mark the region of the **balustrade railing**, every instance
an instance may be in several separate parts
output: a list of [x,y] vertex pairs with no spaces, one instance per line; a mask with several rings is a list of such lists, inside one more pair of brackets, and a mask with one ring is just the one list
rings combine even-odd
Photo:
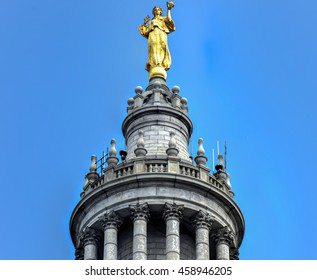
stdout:
[[169,171],[167,169],[167,163],[157,163],[153,162],[155,163],[146,163],[146,172],[151,173],[157,173],[161,172],[161,173]]
[[[135,173],[134,168],[134,162],[131,162],[127,164],[119,164],[118,166],[114,167],[112,175],[105,180],[105,176],[108,174],[101,175],[96,181],[91,184],[91,189],[97,188],[101,186],[106,182],[119,178],[134,174]],[[159,160],[146,160],[145,164],[144,173],[164,173],[168,172],[168,161]],[[200,169],[196,166],[186,163],[180,163],[179,168],[179,174],[199,179],[201,178],[200,173]],[[231,191],[226,185],[219,181],[210,173],[208,176],[207,182],[213,186],[221,190],[229,195],[233,198],[233,194]]]
[[125,166],[121,166],[121,167],[114,171],[115,176],[113,177],[118,178],[132,174],[133,174],[133,164],[132,164]]
[[181,165],[180,168],[180,174],[190,176],[195,178],[199,178],[199,172],[198,168],[193,166],[189,166]]

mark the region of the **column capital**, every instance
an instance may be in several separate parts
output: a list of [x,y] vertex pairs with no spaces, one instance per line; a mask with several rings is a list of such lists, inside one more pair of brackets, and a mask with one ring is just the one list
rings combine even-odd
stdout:
[[131,205],[129,206],[131,214],[131,218],[132,220],[141,219],[148,221],[148,220],[150,217],[150,213],[148,203],[144,203],[142,204],[138,203],[135,205]]
[[113,210],[99,217],[99,220],[101,224],[105,231],[108,228],[112,228],[110,227],[117,229],[122,225],[122,220],[119,215],[117,215]]
[[194,215],[192,222],[195,229],[202,228],[204,228],[210,230],[211,226],[215,219],[215,218],[208,213],[203,211],[199,210],[197,214]]
[[227,226],[224,227],[219,229],[212,235],[212,236],[216,244],[225,244],[229,246],[233,243],[234,236],[232,232],[229,230]]
[[170,218],[175,218],[179,220],[182,219],[182,213],[184,206],[182,205],[176,205],[175,203],[171,204],[169,203],[165,203],[164,208],[163,217],[165,220],[165,221]]
[[81,242],[82,242],[84,247],[91,244],[97,246],[97,245],[100,240],[101,236],[100,231],[93,228],[87,227],[86,227],[83,232],[81,236],[80,237]]

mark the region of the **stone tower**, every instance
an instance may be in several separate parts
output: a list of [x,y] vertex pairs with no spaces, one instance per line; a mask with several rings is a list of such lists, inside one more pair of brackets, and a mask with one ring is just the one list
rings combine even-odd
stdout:
[[153,259],[189,260],[194,259],[204,260],[213,259],[238,259],[240,246],[244,236],[244,218],[238,206],[234,201],[229,178],[221,155],[219,155],[215,173],[210,173],[210,169],[206,166],[207,159],[203,146],[203,140],[199,138],[197,155],[193,160],[189,155],[188,146],[194,125],[188,115],[187,99],[181,96],[179,86],[174,86],[171,90],[166,83],[166,76],[153,75],[144,91],[139,85],[135,90],[135,96],[128,99],[127,115],[122,124],[122,130],[128,150],[120,152],[121,162],[117,156],[116,141],[112,139],[109,153],[106,159],[107,166],[103,169],[102,174],[97,173],[96,157],[92,155],[90,168],[80,200],[72,214],[70,222],[70,232],[76,252],[76,259],[120,259],[134,259],[138,260]]

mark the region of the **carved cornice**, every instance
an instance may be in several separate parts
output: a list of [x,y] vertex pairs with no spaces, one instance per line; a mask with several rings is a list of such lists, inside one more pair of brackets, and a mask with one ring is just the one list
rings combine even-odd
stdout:
[[176,205],[174,202],[173,204],[165,203],[163,217],[165,220],[165,221],[170,218],[175,218],[179,220],[182,219],[182,213],[184,206],[182,205]]
[[84,231],[80,237],[80,241],[81,241],[84,247],[88,245],[93,245],[97,246],[98,243],[101,237],[101,235],[100,231],[89,227],[87,227]]
[[217,245],[220,244],[225,244],[229,246],[233,244],[234,236],[232,232],[227,228],[229,227],[223,227],[215,232],[212,236],[214,240]]
[[[107,197],[110,199],[117,199],[115,194],[118,192],[125,192],[132,188],[138,189],[140,201],[149,203],[149,198],[146,192],[141,192],[141,184],[146,191],[148,186],[157,185],[153,188],[158,188],[162,184],[172,189],[176,187],[178,192],[182,185],[182,191],[187,194],[175,199],[174,191],[164,193],[165,201],[162,206],[162,210],[165,202],[181,204],[186,204],[186,208],[197,209],[197,202],[182,197],[190,197],[190,193],[207,193],[206,201],[215,198],[218,204],[210,203],[210,207],[209,213],[217,213],[216,205],[225,205],[224,211],[231,209],[228,214],[230,219],[236,224],[235,233],[235,247],[241,246],[245,228],[245,222],[241,211],[236,202],[231,199],[222,189],[213,183],[218,182],[213,176],[209,176],[214,180],[210,183],[197,179],[197,168],[190,169],[190,164],[183,165],[181,161],[180,168],[182,171],[182,166],[188,168],[188,177],[182,174],[178,174],[166,172],[163,174],[144,171],[144,173],[132,174],[123,178],[118,178],[108,182],[100,184],[98,188],[91,192],[82,199],[75,208],[72,214],[70,224],[71,232],[73,243],[77,245],[78,231],[78,226],[86,216],[88,220],[94,219],[96,214],[89,212],[90,207],[100,202]],[[126,195],[122,203],[129,205],[137,203],[137,198]],[[196,172],[192,177],[192,169]],[[130,161],[127,166],[131,166]],[[154,161],[152,158],[149,163]],[[199,208],[204,210],[207,208]]]
[[206,213],[200,210],[197,214],[194,215],[192,222],[195,229],[201,228],[205,228],[209,230],[210,230],[211,226],[215,219],[215,218],[208,213],[206,211]]
[[122,220],[119,215],[117,215],[114,211],[110,211],[109,213],[104,214],[104,215],[99,217],[99,220],[101,224],[104,229],[105,230],[112,227],[113,228],[118,229],[122,224]]
[[142,219],[147,221],[150,217],[149,207],[147,203],[142,204],[138,203],[135,205],[130,205],[131,219],[134,220],[138,219]]

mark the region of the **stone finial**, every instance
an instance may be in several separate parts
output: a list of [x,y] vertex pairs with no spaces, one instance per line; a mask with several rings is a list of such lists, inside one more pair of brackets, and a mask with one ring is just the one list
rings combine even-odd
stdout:
[[133,108],[134,104],[134,102],[135,102],[133,98],[129,98],[127,102],[128,106],[128,108]]
[[156,80],[155,82],[154,80],[153,86],[154,84],[154,89],[157,90],[159,90],[161,86],[161,83],[160,82]]
[[145,144],[144,139],[144,133],[141,129],[138,134],[139,136],[139,137],[137,141],[137,147],[140,148],[144,148]]
[[86,174],[85,178],[85,182],[83,187],[84,193],[83,195],[85,195],[85,191],[86,192],[91,190],[91,185],[99,178],[99,174],[97,173],[97,169],[96,165],[97,157],[94,155],[91,156],[91,160],[90,169],[89,167],[90,172]]
[[130,110],[141,107],[143,105],[144,97],[142,94],[143,92],[143,88],[141,86],[137,86],[135,89],[136,96],[133,98],[134,100],[133,106]]
[[96,172],[97,168],[96,163],[97,159],[96,155],[92,155],[91,158],[90,172]]
[[198,140],[198,148],[197,155],[199,156],[203,156],[205,155],[205,151],[203,145],[203,140],[204,139],[200,138]]
[[170,132],[170,135],[169,148],[176,148],[176,143],[175,134],[174,132]]
[[106,162],[107,162],[109,166],[113,166],[117,165],[119,160],[116,156],[117,155],[117,151],[115,146],[116,144],[116,140],[114,139],[112,139],[110,143],[111,145],[111,147],[109,151],[109,156],[106,160]]
[[230,180],[230,175],[231,174],[227,173],[226,183],[229,188],[232,189],[232,188]]
[[231,188],[230,175],[226,172],[226,168],[224,163],[223,162],[223,156],[224,155],[220,154],[218,156],[218,162],[216,166],[215,167],[216,171],[214,174],[217,179],[226,185],[230,191],[232,187]]
[[158,105],[162,103],[162,93],[161,84],[157,79],[153,84],[154,88],[153,93],[153,98],[154,96],[153,103],[154,105]]
[[110,143],[111,144],[111,148],[110,149],[109,154],[111,157],[115,157],[117,153],[116,146],[115,148],[116,142],[115,138],[114,140],[113,138]]
[[180,91],[180,87],[176,85],[174,86],[173,86],[172,90],[173,94],[177,94],[178,95]]
[[225,166],[223,162],[223,156],[224,155],[220,154],[218,156],[218,162],[216,166],[215,167],[216,170],[218,171],[222,170],[220,171],[225,171]]
[[143,91],[143,88],[141,86],[137,86],[135,89],[135,93],[138,95],[141,95]]
[[182,97],[180,103],[181,101],[181,109],[186,112],[188,112],[188,108],[187,103],[188,105],[188,100],[184,97]]
[[175,134],[174,132],[170,132],[169,148],[166,151],[167,155],[170,156],[177,156],[179,152],[179,151],[176,147],[176,143]]
[[129,106],[133,106],[134,102],[134,99],[131,97],[130,97],[127,102]]
[[135,102],[134,98],[129,98],[127,102],[128,103],[127,110],[128,114],[132,112],[131,111],[135,108]]
[[181,101],[180,103],[181,98],[179,94],[180,88],[178,86],[174,86],[172,89],[173,94],[172,94],[171,98],[172,104],[173,107],[177,108],[181,108]]
[[208,159],[207,158],[205,155],[205,151],[203,147],[203,139],[201,138],[199,138],[198,143],[198,148],[197,155],[199,156],[195,157],[195,161],[197,165],[205,165]]
[[137,141],[137,147],[134,152],[137,157],[144,156],[147,154],[147,150],[143,147],[145,147],[144,137],[144,133],[141,129],[138,134],[139,137]]

